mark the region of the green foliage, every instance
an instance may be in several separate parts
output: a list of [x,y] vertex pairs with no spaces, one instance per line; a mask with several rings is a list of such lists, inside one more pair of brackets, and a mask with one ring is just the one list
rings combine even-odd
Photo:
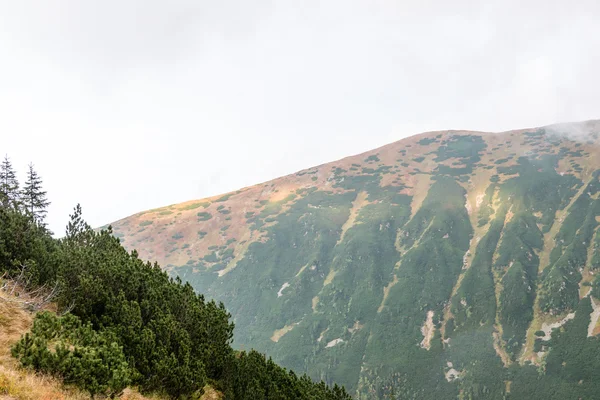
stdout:
[[223,202],[227,200],[232,196],[234,195],[234,193],[230,193],[222,196],[216,200],[214,201],[217,202]]
[[494,322],[496,311],[496,304],[494,290],[495,286],[492,270],[493,256],[497,246],[503,226],[503,212],[493,221],[486,234],[480,241],[478,245],[470,267],[466,272],[457,293],[452,299],[451,309],[454,316],[452,337],[475,331],[482,326],[489,326]]
[[[144,264],[135,253],[129,256],[108,232],[88,233],[87,244],[83,245],[68,238],[61,245],[60,253],[62,261],[59,271],[59,279],[63,287],[70,287],[69,291],[62,292],[58,302],[60,306],[75,304],[72,312],[98,329],[108,329],[115,333],[130,364],[134,381],[145,390],[165,390],[174,396],[193,392],[205,379],[206,375],[214,379],[220,379],[224,367],[222,363],[230,355],[229,345],[233,326],[228,323],[228,315],[222,306],[212,302],[206,303],[202,297],[195,294],[189,285],[185,286],[176,281],[169,280],[157,265]],[[203,320],[212,320],[210,329],[201,329]],[[89,270],[85,265],[96,265],[95,269]]]
[[[543,277],[540,306],[546,312],[562,312],[575,309],[579,301],[579,283],[581,279],[581,266],[586,264],[588,249],[594,240],[594,235],[599,224],[595,217],[600,214],[600,201],[593,198],[600,190],[599,171],[594,172],[592,181],[588,184],[581,196],[575,201],[569,210],[570,211],[556,237],[555,245],[550,257],[550,266],[546,269]],[[591,261],[593,267],[594,257]]]
[[[533,154],[518,158],[515,152],[491,165],[481,165],[481,155],[486,145],[481,136],[458,134],[439,140],[439,146],[430,152],[439,164],[431,173],[432,185],[419,209],[410,210],[411,198],[400,193],[404,188],[403,179],[392,179],[393,185],[381,187],[381,178],[399,166],[370,164],[366,169],[354,164],[352,175],[342,168],[332,168],[332,189],[340,192],[328,192],[326,187],[297,190],[298,199],[291,205],[268,203],[261,214],[249,216],[254,229],[264,230],[265,241],[252,243],[236,268],[220,279],[211,271],[193,273],[189,267],[179,270],[193,285],[227,303],[241,331],[235,342],[238,347],[252,346],[267,353],[284,366],[309,373],[310,377],[343,384],[360,399],[383,398],[392,394],[398,398],[449,399],[462,395],[466,398],[519,398],[505,392],[509,380],[520,394],[529,379],[541,380],[538,370],[518,363],[532,318],[536,295],[544,299],[544,288],[536,290],[548,275],[539,273],[545,235],[555,223],[557,212],[565,208],[583,184],[576,176],[556,172],[559,155]],[[556,255],[549,258],[552,266],[559,258],[571,259],[572,269],[561,269],[576,289],[581,275],[573,269],[587,264],[588,244],[599,241],[593,220],[599,214],[591,203],[579,204],[568,213],[558,238]],[[465,207],[465,188],[470,188],[476,167],[494,170],[475,216],[469,216]],[[367,193],[367,203],[357,210],[354,223],[340,236],[357,194]],[[430,311],[435,330],[428,350],[422,348],[424,324]],[[505,368],[494,347],[499,344],[516,367]],[[449,361],[461,376],[449,383],[444,375],[449,371]],[[552,345],[537,339],[534,350],[545,351]],[[578,307],[578,292],[574,289],[570,298],[569,307]],[[286,333],[275,342],[270,339],[274,332],[286,327]],[[472,217],[484,232],[473,237]],[[593,284],[593,296],[600,296],[600,277]],[[540,142],[547,140],[542,136],[531,137]],[[586,210],[576,219],[582,204]],[[475,252],[466,254],[472,244]],[[445,323],[444,336],[439,332]]]
[[198,221],[206,221],[212,218],[212,214],[211,214],[207,212],[199,212],[198,214],[197,212]]
[[391,288],[384,308],[377,319],[373,335],[367,346],[369,364],[383,364],[387,371],[395,371],[402,376],[395,387],[399,395],[409,398],[439,398],[454,391],[451,387],[433,376],[443,376],[442,363],[438,361],[441,349],[439,336],[433,339],[431,348],[428,352],[419,346],[423,338],[421,328],[429,311],[434,311],[434,325],[439,321],[462,267],[462,257],[468,248],[472,231],[464,205],[464,189],[451,179],[441,178],[432,185],[421,207],[410,221],[402,227],[399,235],[403,247],[409,249],[402,256],[396,272],[398,283]]
[[532,367],[512,368],[511,377],[513,381],[511,388],[511,398],[517,399],[526,398],[553,399],[592,399],[597,397],[600,390],[600,384],[597,378],[597,372],[600,368],[600,344],[597,337],[587,337],[589,318],[592,309],[589,297],[580,302],[575,311],[575,318],[567,323],[560,329],[553,332],[551,341],[545,345],[549,350],[542,368],[537,371]]
[[[424,140],[419,144],[431,146],[427,165],[410,164],[429,170],[421,171],[398,159],[399,165],[386,165],[372,158],[366,168],[354,163],[349,171],[333,167],[327,184],[296,189],[295,195],[278,202],[255,199],[256,210],[245,215],[250,228],[262,239],[250,244],[225,276],[217,275],[233,260],[233,238],[223,237],[201,257],[171,270],[199,291],[226,304],[236,320],[236,348],[256,348],[284,366],[326,383],[313,384],[311,380],[288,372],[257,352],[235,352],[207,332],[207,327],[220,326],[216,331],[226,338],[228,318],[208,310],[209,306],[183,294],[177,282],[150,272],[130,272],[150,267],[98,236],[84,236],[76,246],[89,252],[66,250],[65,244],[79,235],[69,234],[64,242],[52,242],[42,257],[44,242],[34,238],[16,243],[9,233],[23,222],[6,213],[5,241],[0,244],[35,259],[35,276],[55,275],[75,290],[60,300],[62,308],[77,297],[75,313],[98,332],[114,333],[128,362],[133,382],[145,389],[172,386],[171,396],[194,395],[194,388],[185,382],[211,382],[230,398],[329,398],[335,391],[324,384],[344,384],[358,399],[387,398],[427,399],[596,398],[600,389],[594,378],[599,368],[600,340],[586,335],[592,306],[587,298],[579,300],[579,285],[591,285],[594,302],[600,297],[600,275],[590,283],[581,283],[583,269],[600,270],[598,215],[600,211],[598,171],[590,177],[586,169],[585,183],[571,173],[591,166],[584,148],[573,152],[568,140],[548,137],[543,129],[523,134],[526,145],[535,146],[535,152],[517,154],[517,142],[500,144],[486,152],[489,157],[502,148],[502,158],[483,166],[481,156],[487,147],[483,137],[454,133]],[[543,331],[534,332],[533,348],[523,346],[533,318],[534,304],[540,304],[542,319],[575,311],[577,317],[554,331],[547,342]],[[467,213],[464,194],[485,189],[474,215]],[[524,351],[544,352],[539,366],[519,363]],[[432,178],[428,193],[416,193],[414,199],[402,193],[419,190],[412,179]],[[572,157],[561,164],[572,167],[565,173],[556,172],[561,157]],[[407,147],[399,151],[406,159],[421,158]],[[313,175],[324,168],[312,168],[297,175]],[[229,225],[221,219],[215,233]],[[214,362],[211,354],[218,354],[224,362]],[[427,336],[429,315],[433,331]],[[454,368],[457,378],[446,375]],[[491,176],[486,184],[479,178]],[[36,272],[42,264],[46,273]],[[539,263],[549,258],[548,266]]]
[[145,227],[153,224],[154,221],[146,220],[147,221],[143,221],[139,223],[140,228],[141,227]]
[[87,391],[93,396],[97,394],[111,395],[121,392],[131,381],[131,371],[116,336],[107,330],[99,332],[92,329],[91,323],[82,324],[79,318],[70,314],[60,317],[48,312],[42,312],[36,315],[31,333],[26,333],[12,349],[12,355],[20,360],[21,364],[25,367],[31,367],[38,371],[61,377],[65,383],[75,385]]
[[47,208],[50,204],[42,187],[42,179],[33,168],[33,164],[29,164],[27,174],[27,178],[20,197],[23,205],[23,207],[35,223],[42,227],[45,226],[45,219],[47,212]]
[[426,138],[419,140],[417,143],[422,146],[427,146],[433,143],[437,142],[438,141],[434,138]]
[[555,171],[558,160],[557,156],[543,155],[537,158],[525,157],[518,158],[517,165],[509,167],[499,167],[498,171],[503,174],[518,176],[506,181],[502,189],[502,193],[505,198],[511,196],[518,199],[520,207],[533,213],[539,212],[543,215],[536,221],[543,225],[542,233],[546,233],[554,222],[556,211],[564,208],[582,183],[572,175],[561,175]]
[[285,370],[263,355],[253,350],[247,353],[243,351],[236,356],[234,379],[229,385],[229,389],[225,393],[227,398],[244,400],[267,399],[287,399],[291,400],[300,399],[310,400],[314,399],[333,400],[351,400],[350,396],[341,388],[336,385],[331,389],[323,383],[315,385],[306,375],[299,377],[293,372]]
[[270,216],[272,216],[280,213],[286,203],[293,201],[297,196],[294,194],[290,194],[285,198],[279,201],[271,202],[264,200],[260,201],[260,204],[265,206],[259,214],[252,217],[248,218],[248,222],[252,223],[252,229],[261,229],[265,222],[271,222],[274,220],[268,220]]
[[490,218],[494,211],[492,205],[493,200],[495,191],[498,186],[494,182],[487,187],[484,197],[480,206],[478,218],[478,227],[481,227],[490,222]]
[[515,261],[502,278],[502,291],[499,301],[500,305],[499,318],[502,323],[503,329],[503,337],[506,342],[506,350],[514,357],[521,351],[521,347],[525,339],[525,335],[530,322],[533,318],[533,314],[534,290],[535,280],[530,277],[525,267],[519,261]]
[[196,202],[180,208],[178,209],[183,210],[193,210],[200,207],[206,208],[211,204],[208,202]]
[[457,168],[450,167],[446,165],[439,164],[437,168],[438,174],[454,176],[472,173],[474,167],[480,160],[480,154],[486,147],[485,142],[481,136],[467,135],[455,135],[443,141],[436,151],[437,156],[435,159],[436,162],[441,162],[453,158],[458,159],[453,164],[466,166]]
[[27,215],[21,213],[11,207],[0,207],[0,271],[6,272],[11,276],[20,273],[20,265],[26,264],[25,273],[30,284],[37,285],[55,279],[56,275],[56,261],[53,255],[56,250],[56,243],[48,234],[44,228],[32,223],[31,218]]
[[593,248],[593,254],[590,266],[593,271],[596,271],[600,269],[600,230],[597,230],[594,236],[594,240],[592,244]]
[[[273,376],[268,374],[258,377],[257,372],[235,356],[232,348],[233,324],[222,303],[208,301],[179,279],[172,279],[156,264],[146,263],[139,259],[136,252],[128,253],[113,234],[111,227],[96,233],[82,218],[80,206],[76,207],[67,228],[65,238],[54,240],[46,229],[18,209],[1,206],[0,214],[0,274],[24,274],[25,282],[32,288],[42,285],[56,285],[60,289],[56,298],[58,310],[72,310],[60,318],[48,312],[38,314],[31,332],[23,336],[12,351],[24,366],[62,378],[66,383],[75,385],[93,394],[115,395],[131,382],[145,392],[161,392],[173,398],[196,397],[208,381],[236,398],[250,398],[263,392],[268,398],[294,399],[348,399],[346,392],[336,387],[332,389],[304,378],[297,379],[294,374],[269,363]],[[218,249],[222,261],[233,258],[233,250],[221,245]],[[238,382],[249,379],[259,385],[236,386]]]
[[21,198],[21,194],[19,190],[19,183],[17,179],[15,170],[13,168],[9,158],[5,156],[0,165],[0,205],[5,208],[11,208],[15,209],[18,208]]
[[[196,287],[225,302],[234,315],[238,332],[235,345],[262,350],[286,367],[306,372],[313,378],[344,384],[359,399],[385,398],[454,399],[458,397],[496,399],[525,398],[594,398],[595,383],[589,377],[598,366],[569,351],[585,349],[587,355],[600,353],[598,339],[570,336],[558,344],[556,338],[573,328],[573,320],[554,332],[550,341],[540,340],[545,334],[538,331],[533,350],[547,352],[546,360],[557,367],[550,379],[542,361],[540,366],[521,365],[518,360],[523,353],[526,335],[531,326],[536,295],[544,311],[555,313],[578,310],[582,305],[578,292],[583,267],[600,268],[600,257],[595,254],[600,242],[596,221],[595,188],[586,187],[570,210],[564,210],[584,184],[574,174],[557,172],[559,158],[576,154],[546,154],[557,141],[549,139],[543,131],[535,131],[524,139],[540,151],[519,157],[515,151],[485,166],[480,162],[487,145],[481,136],[457,134],[424,142],[438,166],[432,171],[400,171],[417,176],[430,173],[433,184],[419,208],[411,210],[411,198],[400,193],[411,185],[399,176],[389,186],[381,187],[383,175],[410,166],[401,159],[396,166],[370,163],[366,169],[355,163],[350,169],[332,168],[331,186],[298,189],[294,205],[268,204],[262,215],[249,216],[254,229],[262,229],[265,239],[251,244],[236,268],[220,279],[213,271],[193,272],[190,266],[177,270]],[[480,177],[491,175],[475,216],[469,216],[465,207],[465,191],[481,184]],[[548,267],[540,274],[540,258],[545,259],[544,237],[556,223],[561,224]],[[575,362],[582,364],[583,383],[561,373]],[[425,320],[432,311],[433,334],[427,350],[423,347]],[[600,298],[600,277],[591,282],[594,299]],[[459,377],[449,383],[444,375],[453,367]],[[358,194],[367,193],[367,202],[353,203]],[[275,342],[269,338],[285,327],[285,334]],[[254,383],[252,391],[262,397],[264,387]],[[517,147],[510,142],[491,149],[488,155],[501,148]],[[408,160],[421,155],[410,155],[407,148],[400,151]],[[346,225],[351,209],[356,218],[352,224]],[[511,367],[505,367],[497,352],[501,352]],[[572,168],[590,165],[577,159]],[[556,219],[558,211],[565,211],[565,221]],[[474,237],[472,218],[480,229]],[[571,347],[571,339],[587,344]],[[589,309],[583,312],[589,324]],[[564,281],[568,289],[559,289]]]
[[543,243],[543,236],[536,223],[535,217],[529,213],[520,210],[516,207],[512,207],[516,212],[504,228],[502,241],[497,250],[498,255],[494,267],[499,275],[505,274],[501,280],[502,291],[499,300],[500,304],[499,317],[504,330],[504,339],[507,343],[507,351],[514,356],[521,350],[527,328],[533,317],[533,305],[535,297],[535,288],[537,284],[539,259],[536,252],[542,249]]

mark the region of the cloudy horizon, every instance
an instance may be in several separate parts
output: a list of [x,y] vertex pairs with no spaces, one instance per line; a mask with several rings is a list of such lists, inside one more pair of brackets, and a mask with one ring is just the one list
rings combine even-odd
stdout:
[[227,192],[369,150],[423,131],[454,129],[501,131],[600,118],[599,80],[600,60],[600,6],[593,2],[531,1],[524,5],[516,1],[402,1],[249,1],[229,0],[214,3],[188,0],[79,2],[75,0],[0,2],[0,50],[5,57],[0,65],[1,153],[9,155],[23,182],[27,163],[32,162],[44,180],[51,204],[48,220],[51,229],[61,235],[74,204],[81,203],[87,222],[98,227],[140,211]]

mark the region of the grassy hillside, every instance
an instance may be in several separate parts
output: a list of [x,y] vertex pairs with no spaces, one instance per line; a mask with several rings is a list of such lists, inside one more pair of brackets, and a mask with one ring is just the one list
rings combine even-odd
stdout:
[[160,260],[170,273],[190,282],[194,288],[226,304],[236,325],[235,347],[260,349],[288,368],[307,372],[312,378],[343,384],[359,398],[382,398],[393,394],[400,398],[438,399],[465,398],[593,398],[600,388],[592,378],[600,366],[599,318],[600,310],[600,280],[595,277],[600,265],[597,247],[600,243],[600,121],[498,133],[450,131],[422,134],[361,154],[228,194],[140,213],[112,224],[115,233],[127,247],[137,248],[142,258]]
[[[11,347],[27,332],[31,329],[35,313],[28,311],[22,302],[27,296],[23,290],[11,291],[0,290],[0,400],[81,400],[90,399],[90,395],[74,387],[65,387],[59,379],[48,375],[38,374],[33,371],[20,368],[17,360],[11,356]],[[160,397],[146,397],[131,389],[126,389],[119,399],[124,400],[160,400]],[[56,306],[51,304],[46,309],[55,311]],[[8,281],[0,280],[0,287]],[[208,396],[205,400],[209,400]]]
[[0,304],[0,400],[44,398],[140,398],[127,387],[136,387],[143,395],[154,394],[173,399],[267,399],[346,400],[351,398],[342,387],[313,381],[305,375],[281,367],[258,351],[236,351],[231,347],[234,325],[222,303],[211,302],[178,279],[170,278],[158,265],[142,261],[133,250],[130,254],[112,234],[110,229],[96,232],[83,220],[81,208],[76,206],[62,239],[54,239],[43,223],[47,203],[41,183],[26,196],[21,192],[8,158],[0,168]]

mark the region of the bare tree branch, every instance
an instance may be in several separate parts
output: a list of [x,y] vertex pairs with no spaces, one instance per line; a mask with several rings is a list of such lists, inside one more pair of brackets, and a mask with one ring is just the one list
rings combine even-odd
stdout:
[[[6,278],[6,273],[2,275],[3,284],[0,290],[9,294],[9,297],[0,296],[0,300],[13,303],[18,303],[24,308],[30,311],[37,311],[43,308],[55,300],[60,293],[60,287],[57,281],[51,286],[45,284],[39,287],[33,289],[29,289],[30,279],[26,274],[26,265],[20,265],[18,275],[12,278]],[[69,311],[75,306],[73,305],[69,307]]]

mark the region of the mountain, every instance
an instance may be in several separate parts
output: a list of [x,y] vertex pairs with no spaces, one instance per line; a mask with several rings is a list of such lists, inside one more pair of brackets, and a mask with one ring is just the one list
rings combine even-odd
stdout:
[[137,249],[142,259],[155,260],[208,297],[223,301],[236,323],[235,345],[239,348],[256,348],[283,365],[316,378],[343,385],[358,398],[407,398],[430,399],[479,398],[599,398],[600,386],[596,372],[600,370],[600,279],[595,276],[600,267],[600,120],[498,133],[462,131],[431,132],[403,139],[387,146],[224,195],[143,212],[111,224],[126,248]]

